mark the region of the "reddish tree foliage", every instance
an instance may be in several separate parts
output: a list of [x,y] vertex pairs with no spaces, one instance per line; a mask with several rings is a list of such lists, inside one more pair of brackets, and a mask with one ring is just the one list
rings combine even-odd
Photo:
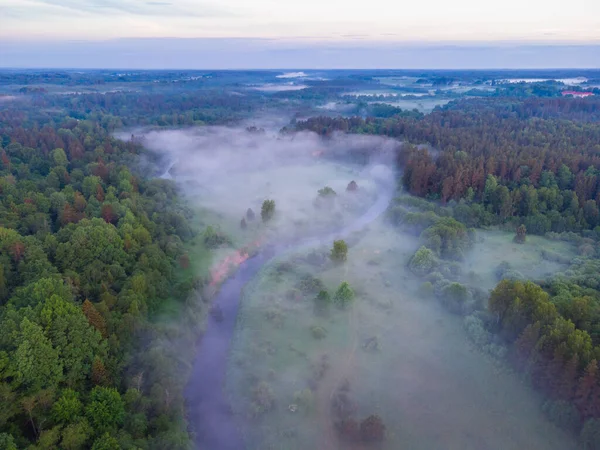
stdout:
[[352,192],[358,190],[358,186],[356,182],[353,179],[348,185],[346,189],[347,191]]
[[19,242],[16,242],[11,245],[9,250],[12,257],[15,263],[17,263],[23,258],[25,251],[25,247],[23,243]]
[[109,380],[109,375],[103,362],[97,357],[93,360],[92,368],[91,377],[93,384],[98,385],[104,386],[109,384],[110,378]]
[[84,151],[83,147],[79,141],[73,140],[69,142],[68,146],[69,160],[78,160],[84,157]]
[[9,170],[10,170],[11,166],[10,160],[8,156],[5,151],[6,150],[2,150],[2,151],[0,154],[0,158],[2,162],[4,167]]
[[360,438],[360,430],[358,422],[352,418],[348,418],[340,421],[337,425],[337,428],[341,438],[347,441],[358,441]]
[[60,219],[61,225],[64,226],[68,225],[70,223],[76,223],[78,220],[77,214],[73,207],[69,204],[68,203],[64,206]]
[[105,139],[104,144],[104,152],[107,154],[112,154],[114,150],[109,139]]
[[568,361],[563,370],[561,378],[559,384],[557,395],[562,400],[570,401],[574,398],[575,390],[577,385],[577,381],[579,360],[576,354],[575,356]]
[[384,440],[385,436],[385,426],[381,418],[377,415],[372,415],[367,418],[361,422],[360,427],[360,435],[362,440],[366,442],[379,442]]
[[537,323],[528,325],[521,334],[515,343],[515,357],[517,366],[522,370],[526,369],[529,364],[531,355],[540,337],[540,325],[538,321]]
[[104,338],[108,336],[106,324],[105,320],[92,303],[87,299],[82,303],[82,310],[88,321],[91,325],[99,331]]
[[179,259],[179,263],[182,268],[185,269],[189,268],[190,262],[189,256],[186,254],[181,255]]
[[80,213],[84,211],[87,205],[87,203],[84,197],[83,196],[80,192],[75,192],[74,197],[74,207],[76,211]]
[[592,360],[588,365],[579,381],[575,395],[574,402],[579,411],[584,419],[595,417],[598,417],[598,397],[599,393],[598,378],[598,365],[596,360]]
[[105,181],[107,180],[109,174],[109,170],[102,159],[98,159],[98,164],[93,170],[93,174],[99,177]]
[[96,198],[99,202],[103,202],[105,197],[105,194],[103,189],[101,185],[99,183],[96,188]]
[[112,205],[108,204],[102,206],[101,211],[101,215],[106,222],[112,224],[116,222],[118,217],[117,216],[114,212],[113,209]]

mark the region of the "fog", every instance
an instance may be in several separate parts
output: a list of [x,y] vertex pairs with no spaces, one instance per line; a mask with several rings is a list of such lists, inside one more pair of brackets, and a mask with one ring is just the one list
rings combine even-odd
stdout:
[[[401,145],[398,141],[372,136],[356,136],[339,134],[330,139],[324,139],[311,132],[285,135],[268,129],[277,119],[259,121],[267,126],[267,132],[261,128],[249,131],[245,128],[206,127],[183,130],[151,131],[143,134],[144,145],[161,156],[167,168],[161,177],[172,178],[194,206],[210,211],[219,217],[218,224],[226,228],[233,223],[237,226],[250,207],[259,219],[262,202],[267,199],[275,200],[277,214],[267,227],[260,227],[258,221],[250,225],[250,233],[241,236],[242,240],[255,235],[251,232],[269,233],[271,240],[276,234],[280,238],[309,236],[315,229],[324,230],[350,222],[370,206],[383,188],[387,193],[395,188],[390,164],[395,150]],[[325,205],[318,198],[318,190],[330,186],[338,194]],[[346,190],[351,181],[355,181],[360,189],[349,194]]]
[[[398,189],[394,155],[402,149],[402,142],[382,137],[336,134],[326,139],[312,133],[278,133],[286,117],[268,116],[238,126],[136,131],[146,147],[160,157],[159,177],[173,180],[198,215],[199,239],[208,225],[222,232],[230,239],[213,250],[210,286],[221,289],[211,298],[213,313],[204,318],[206,326],[195,355],[186,391],[187,417],[198,447],[214,450],[263,449],[438,449],[503,449],[539,448],[563,450],[575,447],[570,437],[550,423],[540,411],[540,399],[493,355],[503,350],[491,340],[484,351],[473,343],[484,333],[475,316],[462,317],[443,306],[433,294],[423,292],[424,281],[409,270],[408,261],[421,244],[418,235],[392,225],[384,212]],[[493,288],[498,264],[505,260],[527,277],[538,277],[561,268],[556,264],[535,264],[547,242],[542,238],[534,239],[527,250],[516,245],[509,233],[479,231],[474,246],[460,263],[448,262],[437,276],[466,284],[472,302],[476,292]],[[347,439],[352,435],[348,420],[360,422],[373,414],[385,422],[385,441],[375,446]],[[314,300],[320,289],[334,297],[342,282],[347,281],[355,295],[350,306],[343,308],[334,302],[323,311]],[[347,262],[338,265],[330,260],[331,242],[342,237],[349,246]],[[261,204],[266,199],[275,200],[275,214],[271,220],[261,221]],[[319,195],[318,191],[328,185],[337,195]],[[257,217],[251,221],[245,213],[250,207]],[[359,188],[346,190],[353,180]]]

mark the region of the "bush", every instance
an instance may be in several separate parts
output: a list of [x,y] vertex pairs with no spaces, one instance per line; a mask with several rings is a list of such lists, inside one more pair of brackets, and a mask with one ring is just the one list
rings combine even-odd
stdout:
[[304,414],[309,414],[314,408],[314,396],[312,390],[307,388],[301,391],[296,392],[294,395],[294,402]]
[[309,274],[305,275],[299,282],[297,288],[304,294],[314,294],[323,290],[325,286],[321,280]]
[[442,299],[445,306],[452,312],[459,313],[463,311],[469,297],[469,292],[465,286],[456,282],[454,282],[449,284],[442,289]]
[[337,306],[342,309],[347,308],[351,304],[354,299],[355,294],[354,293],[350,286],[347,282],[342,282],[338,288],[334,296],[334,301]]
[[330,197],[335,196],[337,195],[335,191],[331,187],[327,186],[323,188],[318,190],[318,193],[320,197]]
[[430,273],[437,265],[437,260],[432,250],[431,250],[423,246],[418,249],[411,259],[409,263],[409,269],[416,275],[420,276],[424,276]]
[[315,301],[315,311],[320,314],[325,313],[328,311],[332,301],[330,294],[325,290],[321,290],[315,298],[314,303]]
[[223,233],[219,230],[215,230],[212,226],[208,226],[205,231],[203,237],[204,242],[205,246],[209,249],[214,249],[226,244],[229,244],[230,242],[229,238]]
[[348,247],[344,240],[337,240],[333,242],[333,247],[331,250],[330,257],[333,261],[338,262],[343,262],[347,261]]
[[478,318],[472,315],[468,315],[463,321],[463,325],[465,329],[470,340],[476,345],[481,348],[482,348],[490,342],[491,337],[490,333],[486,330],[482,321]]
[[313,337],[314,338],[319,340],[324,339],[327,335],[327,330],[323,327],[316,325],[312,325],[310,328],[311,333]]
[[526,226],[523,224],[517,228],[515,237],[514,238],[514,242],[521,244],[524,244],[526,241],[526,230],[527,232]]
[[270,221],[273,217],[275,213],[275,202],[274,200],[270,200],[268,199],[263,202],[261,210],[261,217],[264,223],[265,222]]

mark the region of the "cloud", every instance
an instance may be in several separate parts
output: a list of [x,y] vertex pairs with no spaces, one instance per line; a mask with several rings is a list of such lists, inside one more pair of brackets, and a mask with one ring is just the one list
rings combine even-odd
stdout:
[[118,0],[37,0],[38,5],[47,5],[59,8],[63,10],[66,9],[76,13],[97,14],[125,14],[144,16],[175,16],[212,17],[231,16],[234,12],[217,7],[213,4],[181,1],[176,2],[160,1]]

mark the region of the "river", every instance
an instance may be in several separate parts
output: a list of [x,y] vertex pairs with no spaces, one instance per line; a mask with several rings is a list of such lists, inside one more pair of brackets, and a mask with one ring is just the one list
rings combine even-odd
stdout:
[[380,191],[376,201],[366,212],[351,224],[331,233],[309,238],[285,245],[271,246],[262,250],[241,264],[235,273],[223,283],[213,303],[217,307],[224,313],[221,321],[209,316],[206,330],[199,345],[188,384],[185,392],[188,422],[193,433],[196,448],[214,450],[240,450],[244,448],[244,443],[224,389],[231,341],[236,325],[236,319],[244,286],[271,260],[288,252],[301,250],[326,244],[330,245],[333,240],[344,238],[353,233],[362,229],[385,212],[393,196],[393,191],[390,184],[382,182]]

